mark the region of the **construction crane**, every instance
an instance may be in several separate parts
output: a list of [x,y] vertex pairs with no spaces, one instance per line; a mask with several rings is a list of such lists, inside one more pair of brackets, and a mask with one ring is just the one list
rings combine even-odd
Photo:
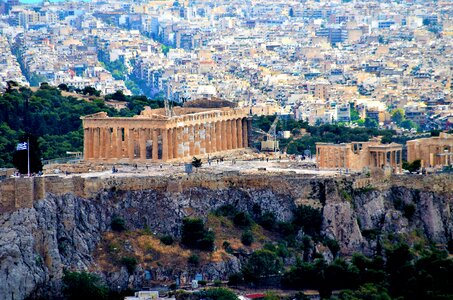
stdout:
[[[267,132],[264,131],[260,129],[255,129],[254,131],[260,134],[262,134],[266,136],[267,137],[266,142],[268,143],[270,142],[271,143],[273,152],[276,153],[278,149],[278,144],[276,132],[276,128],[279,120],[279,116],[276,116],[276,117],[270,127],[269,131]],[[262,143],[262,150],[263,148],[263,141]],[[268,148],[266,147],[266,149],[270,149]]]

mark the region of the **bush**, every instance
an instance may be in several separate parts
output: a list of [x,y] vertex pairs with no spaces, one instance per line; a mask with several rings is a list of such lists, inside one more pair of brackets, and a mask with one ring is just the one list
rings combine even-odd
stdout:
[[102,283],[100,278],[96,275],[90,273],[84,272],[66,272],[65,270],[63,278],[63,294],[65,295],[65,299],[71,300],[88,299],[86,300],[98,299],[100,300],[108,298],[108,289],[106,285]]
[[222,285],[222,281],[217,279],[215,280],[214,281],[214,286],[218,287]]
[[230,286],[236,286],[243,283],[244,282],[243,278],[243,274],[241,273],[235,273],[231,275],[230,275],[228,279],[228,283],[226,283]]
[[264,228],[270,230],[274,229],[274,228],[276,224],[276,217],[274,213],[270,212],[266,212],[260,217],[259,224]]
[[274,253],[270,251],[266,250],[258,250],[253,253],[250,257],[248,261],[243,268],[244,280],[248,282],[258,283],[259,278],[278,274],[282,269],[283,265],[281,259]]
[[410,163],[406,162],[403,162],[402,167],[407,170],[411,173],[418,171],[421,167],[421,160],[414,160],[414,161]]
[[120,217],[116,216],[112,218],[111,225],[112,230],[116,231],[121,232],[125,230],[126,230],[125,221]]
[[213,288],[209,289],[206,289],[199,292],[193,293],[201,299],[222,300],[238,300],[238,297],[233,292],[228,289],[224,288]]
[[174,242],[174,240],[172,236],[168,235],[165,235],[161,237],[160,240],[164,245],[172,245]]
[[253,221],[249,214],[245,212],[238,212],[234,217],[234,223],[236,226],[243,227],[243,228],[250,227],[253,223]]
[[209,231],[204,228],[204,223],[201,219],[193,218],[185,218],[183,221],[182,233],[182,237],[181,242],[186,246],[192,249],[197,249],[205,251],[214,251],[214,246],[215,236],[213,232]]
[[322,214],[321,210],[310,207],[311,206],[302,205],[298,206],[294,212],[294,218],[293,222],[296,226],[300,226],[304,231],[305,233],[310,235],[314,237],[318,235],[321,229],[322,221]]
[[232,205],[228,204],[220,206],[218,209],[215,210],[214,214],[218,216],[233,217],[237,214],[237,209]]
[[204,287],[205,285],[206,287],[207,283],[205,280],[199,280],[198,283],[199,285]]
[[324,241],[324,243],[329,249],[332,253],[334,257],[336,257],[340,249],[340,247],[338,243],[335,239],[326,238]]
[[245,246],[249,246],[254,242],[254,238],[252,232],[248,230],[242,234],[241,241]]
[[188,259],[188,263],[193,266],[198,266],[200,261],[200,257],[198,255],[194,254],[192,254]]
[[121,258],[121,263],[125,266],[129,273],[133,273],[135,271],[137,264],[137,259],[133,257],[129,257],[125,256]]

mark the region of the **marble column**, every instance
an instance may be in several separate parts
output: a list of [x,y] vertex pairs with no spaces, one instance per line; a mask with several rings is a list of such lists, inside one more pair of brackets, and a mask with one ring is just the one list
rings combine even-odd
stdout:
[[168,159],[172,159],[174,158],[173,155],[175,153],[174,148],[175,147],[173,135],[174,135],[173,128],[169,128],[171,129],[168,129]]
[[190,136],[190,126],[187,126],[182,129],[183,131],[183,157],[188,157],[190,153],[190,143],[189,138],[190,140],[189,134]]
[[226,123],[226,130],[227,146],[227,150],[233,149],[232,148],[232,129],[231,120],[227,120]]
[[146,161],[146,133],[145,129],[141,128],[143,129],[139,129],[139,141],[140,155],[140,159],[144,161],[145,159]]
[[117,147],[118,133],[117,128],[113,127],[113,128],[109,130],[111,130],[111,149],[109,157],[112,158],[118,158],[117,153]]
[[205,153],[211,153],[212,151],[212,138],[211,134],[212,130],[212,123],[206,123],[204,126],[204,137]]
[[177,128],[176,129],[177,149],[177,158],[182,158],[184,155],[184,147],[183,132],[183,128],[179,128],[181,127]]
[[188,131],[189,147],[189,155],[192,157],[194,155],[195,151],[195,129],[193,125],[188,127]]
[[216,126],[216,122],[211,122],[210,125],[210,142],[211,148],[210,152],[212,153],[217,151],[217,137]]
[[232,145],[232,149],[237,149],[238,147],[237,139],[238,141],[237,135],[237,131],[236,120],[234,119],[232,120],[231,121],[231,129]]
[[199,155],[200,153],[200,125],[196,124],[195,126],[194,124],[194,155]]
[[248,147],[249,146],[248,137],[248,123],[246,118],[245,117],[242,121],[243,125],[243,141],[244,147]]
[[222,138],[223,130],[222,123],[221,121],[217,121],[216,123],[215,121],[215,127],[216,145],[216,151],[222,151],[223,149],[223,142]]
[[85,160],[89,159],[89,128],[84,128],[84,145],[83,150],[84,160]]
[[153,133],[152,140],[152,159],[153,161],[157,161],[158,159],[158,129],[154,129],[152,135]]
[[117,134],[117,138],[115,142],[116,142],[117,146],[116,158],[121,159],[123,156],[123,128],[116,128]]
[[94,131],[93,148],[93,158],[98,159],[99,157],[99,151],[100,133],[99,128],[94,128],[93,131]]
[[237,145],[238,148],[242,148],[244,147],[243,142],[243,136],[242,125],[242,121],[241,119],[237,119],[236,122],[237,132],[237,136],[238,140]]
[[162,132],[162,159],[163,161],[167,161],[169,156],[169,145],[168,130],[166,129],[164,129],[160,132]]
[[199,128],[200,132],[199,131],[200,147],[200,154],[205,154],[208,152],[207,149],[209,146],[208,147],[208,142],[207,135],[208,137],[208,132],[206,124],[200,124]]
[[135,132],[134,128],[129,128],[128,131],[129,131],[128,138],[128,157],[130,160],[134,160],[135,158],[135,147],[134,143],[135,137]]
[[228,138],[227,137],[227,121],[221,121],[221,136],[222,146],[222,150],[226,150],[228,149],[227,142]]

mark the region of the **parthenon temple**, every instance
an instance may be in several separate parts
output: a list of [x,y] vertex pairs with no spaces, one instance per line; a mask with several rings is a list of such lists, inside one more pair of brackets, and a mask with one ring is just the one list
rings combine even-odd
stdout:
[[379,140],[375,140],[367,142],[357,142],[337,144],[323,143],[316,143],[316,160],[319,168],[342,168],[357,171],[361,171],[366,168],[371,169],[382,169],[389,168],[392,173],[402,173],[402,145],[394,143],[388,144],[381,144]]
[[110,117],[104,112],[82,117],[84,132],[84,160],[91,161],[117,161],[121,160],[130,161],[164,161],[190,158],[195,156],[248,147],[251,128],[251,121],[248,117],[247,110],[238,108],[185,108],[175,107],[171,116],[167,115],[165,109],[151,109],[147,107],[139,115],[132,117]]

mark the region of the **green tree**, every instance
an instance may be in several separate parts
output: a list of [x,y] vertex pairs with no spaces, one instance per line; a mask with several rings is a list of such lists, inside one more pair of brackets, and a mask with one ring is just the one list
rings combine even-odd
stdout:
[[404,114],[404,110],[400,108],[396,109],[394,109],[391,113],[391,119],[395,124],[399,125],[405,118]]
[[203,220],[195,218],[184,218],[183,221],[182,232],[182,236],[181,240],[182,244],[188,247],[193,249],[197,249],[205,251],[214,251],[214,246],[215,236],[213,232],[205,229]]
[[283,265],[281,260],[275,253],[268,250],[258,250],[252,254],[243,268],[242,272],[244,275],[244,279],[246,282],[259,283],[260,278],[279,274],[282,270]]
[[378,128],[378,122],[375,120],[368,117],[365,118],[364,126],[367,128]]
[[249,214],[246,212],[238,212],[234,217],[233,221],[235,225],[243,228],[247,228],[250,227],[253,223],[253,221]]
[[130,274],[134,272],[136,268],[137,264],[138,263],[136,258],[134,257],[124,256],[123,258],[122,256],[121,262],[126,268],[127,270]]
[[63,84],[59,84],[58,87],[61,91],[69,91],[69,88],[66,84],[62,83]]
[[248,230],[244,232],[241,237],[241,242],[246,246],[250,246],[254,241],[253,233],[250,231]]
[[238,297],[231,290],[224,288],[209,288],[211,289],[206,289],[195,293],[195,295],[199,297],[199,299],[214,300],[238,300]]
[[417,129],[417,126],[413,121],[409,120],[405,119],[407,120],[403,120],[400,124],[401,127],[408,130],[413,129]]
[[93,274],[85,272],[73,272],[65,271],[63,278],[63,293],[68,300],[77,300],[81,299],[92,300],[100,300],[108,298],[108,289],[106,285],[102,283],[100,278]]
[[411,173],[416,172],[421,168],[421,160],[416,160],[410,163],[404,162],[402,167],[407,170]]
[[118,216],[115,216],[112,218],[111,225],[112,230],[119,232],[126,230],[126,227],[124,219]]
[[101,92],[95,89],[95,88],[91,86],[87,86],[83,88],[82,93],[85,95],[95,96],[99,97],[101,93]]
[[358,111],[356,110],[353,102],[351,103],[350,104],[350,113],[351,121],[356,121],[360,120],[360,116]]

